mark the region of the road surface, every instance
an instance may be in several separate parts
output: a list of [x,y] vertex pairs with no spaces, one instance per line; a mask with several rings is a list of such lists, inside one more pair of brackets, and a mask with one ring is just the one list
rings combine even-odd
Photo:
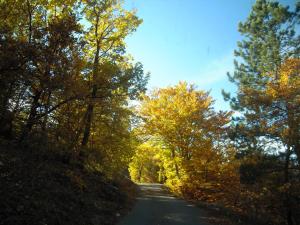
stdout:
[[187,202],[183,200],[178,199],[170,194],[165,190],[161,184],[141,184],[139,186],[141,191],[135,206],[131,212],[118,224],[121,225],[209,225],[205,211],[202,210]]

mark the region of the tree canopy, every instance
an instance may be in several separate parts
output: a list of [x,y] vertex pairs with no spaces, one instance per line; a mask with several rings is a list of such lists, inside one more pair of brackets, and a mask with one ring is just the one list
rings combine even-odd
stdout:
[[294,225],[299,224],[300,166],[300,1],[292,8],[271,0],[256,0],[247,19],[239,23],[238,30],[242,36],[235,51],[234,71],[227,76],[238,90],[234,93],[223,92],[224,99],[229,102],[232,111],[217,111],[210,92],[198,89],[197,85],[182,81],[172,86],[158,88],[147,91],[148,74],[144,72],[143,63],[135,61],[126,51],[126,38],[137,30],[142,21],[134,11],[126,8],[122,0],[0,0],[0,145],[4,139],[22,151],[47,151],[46,155],[53,151],[60,152],[65,163],[82,166],[87,170],[114,179],[119,176],[130,176],[136,182],[160,182],[169,187],[171,191],[188,199],[218,204],[240,215],[277,225],[281,224]]

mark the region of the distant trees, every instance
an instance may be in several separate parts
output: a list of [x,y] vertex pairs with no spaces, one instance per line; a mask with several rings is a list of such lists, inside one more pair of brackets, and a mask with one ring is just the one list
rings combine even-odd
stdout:
[[[234,151],[225,140],[226,127],[230,121],[231,112],[215,112],[212,107],[213,101],[207,92],[197,90],[194,85],[189,85],[183,81],[176,85],[177,86],[158,89],[154,91],[148,96],[144,97],[140,107],[139,114],[143,120],[140,129],[143,138],[149,139],[147,143],[151,143],[153,150],[156,155],[156,165],[158,169],[155,171],[158,180],[165,182],[172,189],[193,198],[214,200],[213,199],[217,198],[225,200],[224,196],[218,195],[209,195],[212,193],[224,192],[232,185],[238,183],[237,166],[233,161]],[[142,162],[147,158],[138,151],[138,155],[134,156],[133,164],[138,159]],[[139,176],[134,174],[140,174],[132,169],[131,173],[140,180]],[[135,170],[139,170],[139,166],[135,166]]]
[[[133,156],[132,160],[129,165],[129,170],[131,178],[135,181],[141,183],[152,183],[163,182],[163,176],[162,172],[163,168],[161,166],[162,162],[161,157],[161,150],[157,144],[157,143],[149,141],[145,141],[147,142],[141,144],[137,146],[135,153]],[[161,174],[162,176],[159,175]]]
[[5,0],[0,2],[0,87],[0,130],[1,136],[17,139],[22,144],[31,142],[35,139],[54,145],[62,146],[72,152],[76,158],[80,154],[87,154],[87,150],[82,152],[82,148],[96,149],[101,155],[101,160],[117,167],[126,167],[132,151],[130,130],[132,114],[127,102],[131,99],[137,99],[140,94],[144,92],[147,79],[141,63],[133,64],[126,54],[124,39],[136,29],[141,22],[133,11],[123,9],[121,1],[113,0],[60,1],[56,0],[47,1],[31,0],[22,1],[14,0]]

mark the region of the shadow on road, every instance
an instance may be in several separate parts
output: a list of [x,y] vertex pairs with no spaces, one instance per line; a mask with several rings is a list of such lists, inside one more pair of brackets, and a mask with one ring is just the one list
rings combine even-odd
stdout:
[[139,184],[140,192],[137,202],[131,213],[120,222],[119,225],[208,225],[206,218],[207,216],[204,211],[185,201],[177,198],[173,196],[160,184]]

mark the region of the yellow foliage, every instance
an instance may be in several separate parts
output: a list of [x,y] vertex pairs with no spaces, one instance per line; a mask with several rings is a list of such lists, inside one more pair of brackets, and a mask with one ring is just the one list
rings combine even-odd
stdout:
[[276,98],[293,99],[292,98],[297,96],[298,94],[298,100],[299,102],[300,80],[300,59],[290,58],[285,61],[279,70],[279,73],[274,75],[272,73],[270,76],[271,79],[267,85],[267,95],[272,96],[273,100],[276,100]]
[[231,112],[215,112],[212,108],[214,102],[207,92],[197,90],[194,85],[190,85],[185,82],[181,82],[175,86],[155,90],[148,96],[144,96],[139,113],[144,122],[141,128],[143,135],[156,140],[156,148],[142,146],[137,151],[131,165],[131,174],[135,181],[140,174],[137,174],[138,162],[145,164],[145,160],[149,160],[149,155],[152,160],[159,158],[156,162],[163,179],[161,179],[172,191],[189,197],[214,201],[218,199],[224,198],[223,193],[233,186],[238,187],[239,180],[238,171],[238,163],[235,162],[235,150],[224,144],[218,144],[221,140],[230,119]]
[[159,153],[160,149],[153,145],[153,143],[147,142],[142,144],[137,147],[134,155],[130,164],[129,165],[129,169],[130,175],[132,180],[139,183],[158,182],[159,178],[159,168],[160,160]]

